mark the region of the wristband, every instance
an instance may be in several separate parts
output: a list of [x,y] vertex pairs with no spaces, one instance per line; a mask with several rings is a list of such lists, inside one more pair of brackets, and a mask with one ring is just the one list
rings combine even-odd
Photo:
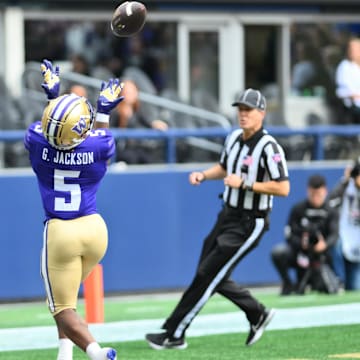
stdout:
[[96,122],[105,123],[109,123],[109,116],[108,114],[98,113],[96,115]]

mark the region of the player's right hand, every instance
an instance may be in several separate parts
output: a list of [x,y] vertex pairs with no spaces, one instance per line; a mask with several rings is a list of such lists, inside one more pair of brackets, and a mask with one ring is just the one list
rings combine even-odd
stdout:
[[41,70],[43,77],[44,81],[41,85],[47,95],[47,97],[49,100],[57,98],[59,96],[60,86],[60,77],[59,79],[60,70],[59,66],[53,67],[53,66],[50,60],[44,59],[41,65]]
[[97,102],[97,113],[108,114],[125,98],[120,95],[123,88],[123,83],[120,83],[119,79],[110,79],[107,83],[105,82],[102,83],[101,90]]

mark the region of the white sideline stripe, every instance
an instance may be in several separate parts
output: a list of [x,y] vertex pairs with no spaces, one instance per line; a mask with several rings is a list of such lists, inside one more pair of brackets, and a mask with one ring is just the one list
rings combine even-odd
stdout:
[[[268,327],[268,330],[276,330],[334,325],[360,324],[360,303],[347,304],[276,310],[274,318]],[[41,327],[13,328],[14,329],[0,329],[0,351],[22,350],[56,348],[58,344],[57,339],[57,334],[55,326],[43,326]],[[142,340],[147,332],[159,331],[164,319],[152,319],[150,320],[140,320],[113,322],[104,324],[90,324],[90,328],[98,342],[116,342]],[[205,315],[199,315],[193,322],[187,333],[188,337],[214,334],[235,333],[239,333],[248,332],[249,326],[244,314],[241,311],[228,313]]]

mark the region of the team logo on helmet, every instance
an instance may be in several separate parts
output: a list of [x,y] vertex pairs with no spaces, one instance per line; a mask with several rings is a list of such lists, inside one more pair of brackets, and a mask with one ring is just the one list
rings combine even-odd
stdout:
[[54,147],[61,150],[69,150],[75,147],[85,140],[89,131],[91,130],[94,120],[94,112],[92,107],[88,100],[73,94],[68,95],[64,95],[50,101],[48,105],[45,109],[42,118],[42,127],[43,133],[48,142]]
[[87,125],[85,116],[82,115],[80,118],[79,122],[72,128],[72,131],[76,132],[77,134],[81,136],[84,132],[85,130],[86,132]]

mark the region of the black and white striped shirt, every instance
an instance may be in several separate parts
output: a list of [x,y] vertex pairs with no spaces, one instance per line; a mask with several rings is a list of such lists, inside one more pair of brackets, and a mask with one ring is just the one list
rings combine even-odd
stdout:
[[[262,129],[255,133],[250,139],[242,140],[243,129],[236,129],[227,136],[220,160],[220,165],[226,170],[228,175],[235,174],[252,182],[263,182],[272,180],[277,181],[288,180],[288,171],[285,157],[283,149],[272,136],[268,134],[266,130]],[[257,211],[269,211],[272,207],[273,199],[273,195],[269,195],[256,193],[249,190],[237,189],[226,186],[223,195],[223,200],[225,204],[231,207],[241,209]]]

